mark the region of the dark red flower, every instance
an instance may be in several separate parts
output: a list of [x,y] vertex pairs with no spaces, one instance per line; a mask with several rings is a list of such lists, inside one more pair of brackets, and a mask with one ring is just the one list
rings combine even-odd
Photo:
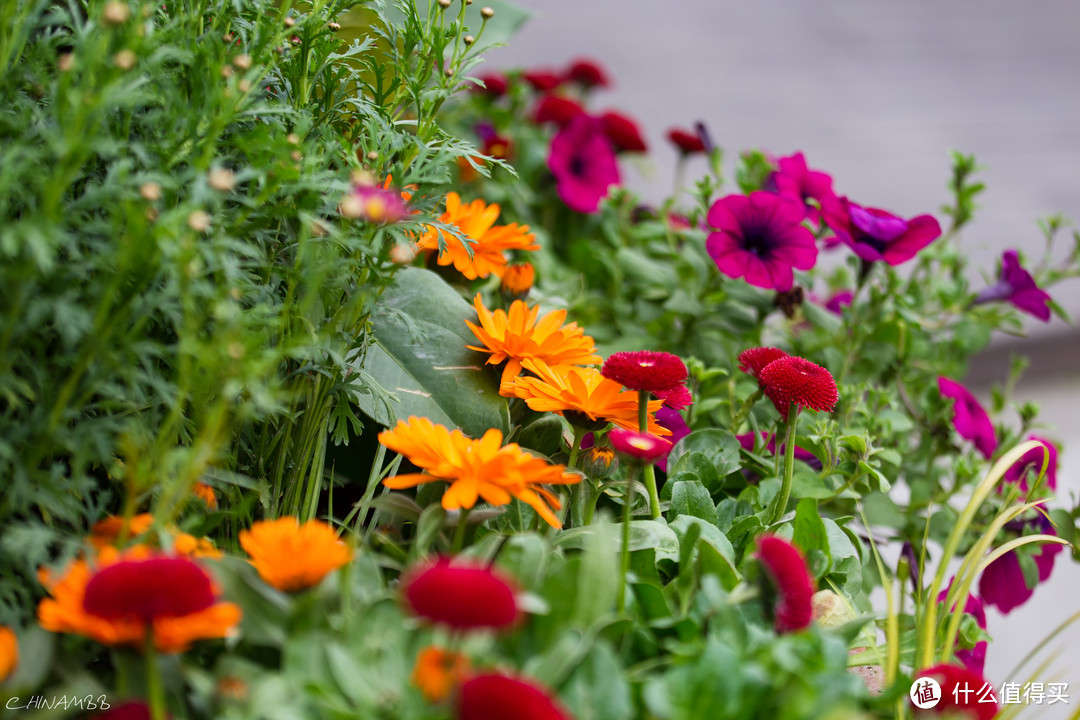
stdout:
[[502,73],[492,73],[480,74],[476,79],[480,80],[484,86],[475,85],[473,89],[475,92],[486,95],[492,98],[497,98],[506,94],[508,87],[508,83],[506,78]]
[[668,131],[667,137],[683,155],[698,154],[706,152],[705,143],[699,134],[678,128],[673,128]]
[[[822,172],[808,169],[803,153],[799,153],[778,159],[778,170],[771,175],[768,182],[781,196],[786,197],[804,208],[805,217],[816,223],[820,217],[819,207],[833,209],[839,201],[832,188],[832,177]],[[818,205],[810,204],[809,200],[815,200]]]
[[458,694],[456,720],[572,720],[572,716],[562,708],[549,692],[536,684],[497,673],[490,673],[473,676],[463,683]]
[[[942,664],[918,672],[913,691],[921,678],[933,678],[940,686],[940,699],[934,707],[921,710],[913,706],[913,714],[917,717],[924,717],[932,715],[946,715],[950,717],[960,717],[965,716],[973,720],[991,720],[998,712],[997,699],[991,687],[982,675],[967,668],[953,665]],[[979,699],[990,700],[983,702]]]
[[569,124],[572,119],[584,113],[584,109],[576,101],[556,95],[544,95],[539,100],[533,112],[533,120],[539,124],[552,123],[562,129]]
[[776,594],[776,599],[772,611],[775,629],[781,633],[798,631],[808,626],[812,620],[813,610],[812,606],[813,584],[802,555],[794,545],[775,536],[765,535],[757,540],[757,555]]
[[548,158],[548,166],[555,178],[557,194],[570,209],[583,213],[592,213],[597,211],[600,202],[608,193],[610,186],[619,184],[619,174],[616,158],[599,120],[582,113],[573,118],[552,140]]
[[672,448],[672,442],[654,435],[620,428],[613,428],[608,436],[612,446],[616,452],[628,458],[644,463],[653,464],[668,456]]
[[531,86],[539,92],[548,92],[560,86],[564,81],[563,77],[553,71],[544,69],[537,69],[523,72],[521,77]]
[[605,377],[618,382],[630,390],[654,392],[667,391],[686,382],[688,374],[686,366],[680,358],[669,353],[653,351],[614,352],[603,364],[601,374]]
[[595,87],[607,87],[611,84],[606,73],[598,63],[589,59],[581,58],[572,62],[563,75],[564,81],[575,83],[587,89]]
[[[1027,602],[1031,597],[1038,582],[1045,582],[1051,575],[1056,556],[1063,548],[1061,544],[1048,543],[1037,546],[1030,545],[1015,549],[1000,557],[986,567],[979,579],[979,595],[984,603],[995,606],[1004,615]],[[1030,521],[1016,521],[1017,526],[1010,528],[1011,523],[1005,527],[1025,534],[1037,534],[1056,535],[1053,525],[1045,516],[1040,514]],[[1034,561],[1037,571],[1037,581],[1029,587],[1021,566],[1018,553],[1027,553]]]
[[215,599],[211,578],[196,563],[185,557],[165,557],[121,561],[103,568],[93,575],[87,583],[83,600],[83,608],[88,614],[107,619],[134,617],[148,623],[160,618],[181,617],[202,611],[214,605]]
[[867,261],[884,261],[890,265],[897,265],[911,259],[921,250],[941,235],[941,228],[936,219],[929,215],[921,215],[909,220],[904,220],[884,210],[860,206],[842,197],[833,207],[824,207],[825,221],[843,243],[848,245],[857,256]]
[[771,400],[782,417],[787,417],[789,406],[794,403],[801,408],[808,408],[817,411],[832,411],[838,399],[838,391],[835,381],[828,370],[808,360],[799,357],[787,356],[768,364],[761,372],[759,379],[764,394]]
[[458,629],[489,628],[503,628],[514,624],[520,616],[515,587],[497,571],[480,564],[454,563],[448,558],[441,557],[436,561],[408,571],[402,581],[402,588],[407,605],[417,616]]
[[636,123],[625,115],[612,111],[607,111],[599,117],[605,133],[617,152],[646,152],[647,146]]
[[714,202],[707,215],[707,223],[715,229],[707,238],[706,249],[721,272],[733,278],[743,277],[753,286],[785,292],[791,289],[794,283],[793,269],[810,270],[816,262],[818,250],[812,233],[802,225],[803,215],[802,208],[770,192],[758,191],[748,195],[730,195]]
[[94,720],[151,720],[152,715],[149,707],[145,702],[137,700],[131,700],[118,705],[113,705],[107,710],[93,715]]
[[693,402],[692,396],[688,388],[684,385],[680,384],[666,390],[653,391],[653,394],[659,399],[663,401],[664,405],[675,410],[681,410],[690,406]]
[[786,352],[774,347],[756,347],[745,350],[738,356],[739,370],[760,380],[762,370],[773,361],[788,356]]

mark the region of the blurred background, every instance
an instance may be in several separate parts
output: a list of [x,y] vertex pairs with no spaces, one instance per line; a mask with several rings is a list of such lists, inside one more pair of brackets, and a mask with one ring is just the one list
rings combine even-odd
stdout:
[[[508,46],[487,55],[492,67],[564,68],[571,58],[592,57],[607,69],[615,85],[594,95],[592,110],[617,109],[639,120],[649,144],[647,160],[623,164],[624,182],[654,202],[672,192],[677,154],[665,138],[668,128],[705,121],[715,143],[724,148],[729,178],[739,151],[756,147],[779,156],[802,150],[810,167],[831,173],[836,192],[905,217],[939,210],[948,200],[949,150],[976,154],[987,190],[979,197],[980,210],[959,241],[977,269],[990,278],[1004,249],[1017,248],[1034,264],[1046,247],[1036,221],[1057,212],[1080,220],[1080,4],[1074,0],[1045,0],[1036,4],[1002,0],[908,0],[902,3],[858,3],[845,0],[709,0],[665,2],[647,0],[515,0],[534,16]],[[1080,333],[1056,317],[1051,323],[1029,322],[1027,338],[998,337],[965,380],[985,401],[991,384],[1006,379],[1011,353],[1023,352],[1033,361],[1016,391],[1016,400],[1039,402],[1046,435],[1062,442],[1058,493],[1074,506],[1080,478]],[[987,678],[996,685],[1030,679],[1010,674],[1018,661],[1064,619],[1080,610],[1080,566],[1061,553],[1052,576],[1027,603],[1004,617],[990,608]],[[1027,706],[1021,717],[1067,718],[1080,704],[1080,629],[1075,625],[1047,646],[1062,653],[1035,681],[1069,683],[1070,705]],[[1073,279],[1052,289],[1053,298],[1073,317],[1080,316],[1080,281]],[[1061,235],[1055,257],[1062,258],[1070,249],[1072,228]],[[705,173],[704,159],[692,159],[688,179]]]

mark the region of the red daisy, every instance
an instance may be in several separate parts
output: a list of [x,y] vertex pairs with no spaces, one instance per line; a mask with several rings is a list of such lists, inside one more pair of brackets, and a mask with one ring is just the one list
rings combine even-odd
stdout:
[[595,87],[607,87],[611,84],[606,73],[598,63],[589,59],[581,58],[572,62],[565,72],[563,77],[564,81],[575,83],[587,89]]
[[667,391],[686,382],[688,374],[686,366],[680,358],[669,353],[653,351],[616,352],[604,362],[601,371],[602,375],[621,384],[631,390],[654,392]]
[[636,123],[628,117],[620,113],[612,111],[608,111],[599,116],[604,132],[617,152],[639,152],[643,153],[647,151],[647,146]]
[[570,716],[546,690],[536,684],[497,673],[489,673],[474,676],[462,684],[458,696],[456,720],[573,720]]
[[966,717],[972,720],[991,720],[998,712],[997,699],[992,687],[980,674],[965,667],[941,664],[919,672],[916,680],[924,678],[933,678],[940,686],[940,700],[933,708],[922,710],[913,707],[916,718],[932,715],[947,715],[951,717]]
[[121,561],[103,568],[93,575],[87,583],[83,600],[83,609],[91,615],[111,620],[133,616],[148,624],[157,618],[182,617],[208,609],[216,603],[211,578],[196,564],[185,557],[166,557]]
[[739,370],[750,374],[756,379],[760,379],[762,370],[773,361],[788,356],[786,352],[774,347],[756,347],[745,350],[738,356]]
[[561,85],[564,80],[559,74],[549,70],[538,69],[524,72],[521,77],[538,92],[547,92],[553,90]]
[[802,358],[789,356],[774,360],[762,369],[759,378],[763,393],[772,400],[777,411],[786,418],[790,404],[795,403],[801,408],[808,408],[818,411],[832,411],[838,399],[838,390],[834,379],[827,369]]
[[687,155],[704,153],[706,150],[704,141],[699,134],[678,128],[673,128],[668,131],[667,137],[683,155]]
[[145,702],[138,700],[132,700],[121,704],[112,706],[108,709],[92,716],[96,720],[151,720],[152,716],[149,706]]
[[608,437],[615,451],[631,459],[644,463],[653,464],[667,457],[673,447],[671,442],[651,434],[634,431],[621,428],[615,428],[610,432]]
[[489,628],[503,628],[514,624],[520,616],[514,585],[499,573],[483,565],[457,563],[452,565],[450,559],[442,557],[434,562],[409,571],[401,581],[406,604],[417,616],[458,629]]
[[693,402],[692,396],[688,388],[684,385],[680,384],[666,390],[654,391],[654,395],[659,399],[663,401],[664,405],[675,410],[681,410],[690,406]]
[[573,100],[555,95],[544,95],[537,103],[533,113],[533,119],[537,124],[552,123],[561,128],[565,127],[575,117],[585,112],[582,106]]
[[776,594],[775,604],[772,609],[775,629],[781,633],[798,631],[811,624],[813,611],[812,606],[813,584],[802,555],[794,545],[775,536],[767,535],[759,538],[757,544],[757,555]]
[[493,98],[497,98],[506,94],[508,87],[508,83],[504,75],[500,73],[488,73],[479,75],[476,79],[482,82],[484,86],[475,85],[473,89],[475,92],[483,94]]

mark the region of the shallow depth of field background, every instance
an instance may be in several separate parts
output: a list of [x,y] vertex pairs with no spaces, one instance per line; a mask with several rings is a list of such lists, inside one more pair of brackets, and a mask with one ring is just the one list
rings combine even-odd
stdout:
[[[907,216],[937,211],[948,199],[949,149],[975,154],[984,169],[979,213],[960,239],[976,266],[991,274],[1002,251],[1015,247],[1037,261],[1044,245],[1035,220],[1056,212],[1080,219],[1080,2],[1052,0],[1033,5],[1005,0],[912,1],[901,3],[855,3],[842,0],[702,0],[665,3],[647,0],[515,0],[535,15],[509,46],[489,53],[491,67],[562,67],[572,58],[588,55],[608,68],[615,86],[596,94],[592,110],[619,109],[641,122],[650,150],[647,160],[622,164],[624,182],[654,201],[672,190],[676,154],[664,137],[667,128],[706,121],[715,142],[725,149],[729,176],[739,150],[755,147],[780,155],[802,150],[810,167],[831,173],[837,193]],[[1080,332],[1056,319],[1049,326],[1032,319],[1029,340],[999,337],[966,380],[986,400],[990,383],[1006,378],[1010,352],[1023,351],[1033,361],[1017,390],[1016,399],[1039,402],[1046,435],[1065,443],[1059,466],[1059,495],[1070,498],[1080,491]],[[987,678],[996,685],[1028,678],[1009,675],[1016,663],[1062,620],[1080,610],[1080,566],[1060,553],[1053,574],[1028,603],[1005,617],[988,609],[989,633],[995,638],[987,658]],[[1065,718],[1080,705],[1080,627],[1074,627],[1049,646],[1062,651],[1053,668],[1034,680],[1069,682],[1070,704],[1028,708],[1022,717]],[[1051,292],[1073,318],[1080,317],[1080,280],[1073,279]],[[705,173],[701,158],[690,162],[688,179]],[[1062,235],[1056,255],[1061,258],[1069,249],[1070,233]]]

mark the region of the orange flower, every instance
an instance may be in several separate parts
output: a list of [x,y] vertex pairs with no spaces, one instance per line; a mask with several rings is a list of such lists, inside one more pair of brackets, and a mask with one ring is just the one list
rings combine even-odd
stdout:
[[[17,638],[13,630],[9,626],[0,625],[0,683],[6,680],[13,672],[18,663],[19,655]],[[418,661],[417,670],[419,670],[419,659]]]
[[524,262],[507,266],[501,279],[500,288],[502,296],[508,300],[525,298],[533,286],[535,278],[535,271],[532,263]]
[[144,535],[153,525],[154,516],[146,512],[132,517],[124,533],[126,519],[122,516],[111,515],[91,526],[91,534],[88,540],[93,547],[99,551],[105,547],[116,545],[123,533],[126,542]]
[[[46,569],[39,570],[39,579],[51,595],[38,604],[39,625],[49,631],[84,635],[106,645],[127,645],[143,647],[148,625],[152,627],[154,644],[158,651],[170,653],[183,652],[193,642],[200,639],[226,637],[240,620],[241,608],[231,603],[213,601],[214,588],[209,578],[194,562],[173,556],[161,555],[144,546],[137,546],[122,554],[114,548],[104,547],[93,566],[83,558],[72,562],[58,578]],[[93,581],[94,586],[88,602],[87,589]],[[194,586],[191,577],[201,579]]]
[[472,241],[467,249],[459,238],[452,236],[448,237],[440,230],[430,226],[418,242],[418,250],[438,250],[440,237],[445,245],[438,258],[438,265],[452,265],[468,279],[485,278],[492,274],[501,277],[507,264],[504,250],[535,250],[540,248],[534,242],[534,237],[527,226],[520,226],[516,223],[499,226],[493,226],[500,212],[499,204],[488,205],[482,200],[478,199],[467,205],[462,204],[460,196],[451,191],[446,198],[446,212],[439,218],[442,223],[457,227],[465,237]]
[[179,532],[175,535],[173,547],[174,552],[180,555],[190,557],[196,557],[219,558],[223,556],[223,553],[213,545],[212,541],[207,538],[197,538],[187,533]]
[[214,510],[218,508],[218,502],[215,492],[211,486],[201,482],[196,482],[192,490],[194,495],[204,501],[208,509]]
[[401,421],[392,429],[379,434],[378,439],[386,447],[408,457],[412,463],[424,469],[424,473],[398,475],[384,480],[385,485],[393,489],[402,489],[429,482],[444,481],[451,483],[442,499],[442,506],[448,510],[472,508],[479,498],[495,506],[507,505],[512,497],[528,504],[549,524],[557,528],[562,526],[552,510],[562,507],[555,495],[541,486],[547,484],[573,484],[581,481],[580,475],[566,471],[564,466],[551,464],[524,451],[515,443],[502,446],[502,433],[497,429],[489,429],[480,440],[469,439],[459,430],[450,431],[444,426],[434,424],[426,418],[410,417],[407,422]]
[[239,537],[240,543],[263,580],[277,589],[288,592],[299,591],[316,585],[330,572],[348,563],[352,557],[352,551],[337,535],[331,525],[312,519],[301,525],[294,516],[253,523],[250,530],[241,531]]
[[602,359],[595,353],[595,342],[575,323],[562,324],[566,318],[566,310],[551,311],[538,320],[539,306],[530,308],[522,301],[516,301],[511,304],[508,312],[498,309],[491,311],[484,307],[479,292],[473,300],[480,325],[465,321],[483,346],[466,346],[471,349],[491,354],[486,364],[506,363],[502,375],[502,383],[508,383],[520,374],[523,360],[529,360],[537,367],[547,368],[552,365],[598,364]]
[[[523,362],[526,368],[536,373],[539,377],[519,377],[512,383],[503,383],[500,390],[501,395],[522,398],[531,409],[542,412],[554,412],[561,415],[571,414],[568,420],[606,421],[626,429],[637,430],[639,426],[638,411],[639,393],[624,390],[621,384],[602,376],[599,370],[572,366],[559,366],[547,367],[527,359]],[[648,402],[648,432],[663,436],[670,435],[671,431],[657,423],[653,413],[663,405],[661,399]]]
[[451,651],[432,645],[422,649],[418,655],[411,678],[412,683],[419,688],[426,700],[433,703],[440,702],[448,698],[467,676],[471,668],[469,660],[465,655]]

